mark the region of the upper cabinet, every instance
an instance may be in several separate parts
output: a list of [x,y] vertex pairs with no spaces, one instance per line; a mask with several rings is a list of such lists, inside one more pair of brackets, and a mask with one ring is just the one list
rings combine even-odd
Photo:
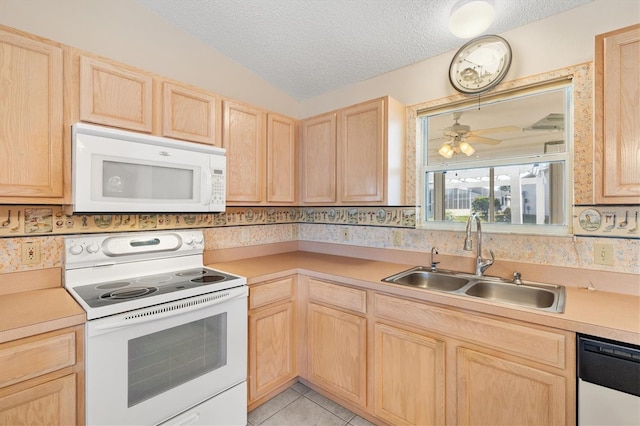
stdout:
[[219,100],[214,94],[161,78],[150,73],[107,60],[81,55],[79,60],[80,67],[79,119],[83,121],[183,140],[213,145],[217,145]]
[[385,205],[402,205],[405,198],[404,186],[405,182],[404,152],[405,136],[405,107],[390,97],[384,97],[342,109],[337,112],[307,119],[302,124],[302,173],[301,184],[302,202],[307,204],[334,203],[350,205],[358,204]]
[[333,203],[337,202],[336,193],[336,157],[337,143],[336,124],[337,120],[336,113],[330,113],[304,120],[301,124],[301,155],[300,163],[301,167],[300,182],[301,201],[305,203]]
[[26,34],[0,29],[0,124],[0,150],[3,159],[0,169],[0,203],[45,204],[63,204],[65,193],[65,134],[63,122],[63,50],[60,46]]
[[265,182],[264,178],[265,162],[265,112],[243,104],[225,100],[223,104],[223,146],[226,150],[227,156],[227,203],[249,204],[260,203],[265,199]]
[[596,36],[595,57],[595,159],[594,163],[595,181],[595,202],[601,204],[636,204],[640,202],[640,120],[640,105],[638,101],[640,94],[640,24]]
[[162,135],[168,137],[215,145],[216,141],[216,122],[217,100],[215,96],[206,92],[193,89],[170,82],[163,82],[163,95]]
[[153,80],[150,75],[122,66],[85,56],[80,56],[80,120],[110,126],[136,131],[151,133],[153,129]]
[[270,204],[289,203],[294,203],[296,200],[297,165],[298,161],[297,154],[296,121],[288,117],[275,114],[267,114],[267,197],[266,201]]

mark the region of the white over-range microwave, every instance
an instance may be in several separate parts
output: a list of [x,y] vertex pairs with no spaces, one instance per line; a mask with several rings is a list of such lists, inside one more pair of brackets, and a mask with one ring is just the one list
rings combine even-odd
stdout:
[[104,213],[135,212],[139,213],[200,212],[219,212],[225,210],[226,174],[226,153],[224,149],[216,147],[81,123],[72,125],[72,183],[73,211],[80,213]]

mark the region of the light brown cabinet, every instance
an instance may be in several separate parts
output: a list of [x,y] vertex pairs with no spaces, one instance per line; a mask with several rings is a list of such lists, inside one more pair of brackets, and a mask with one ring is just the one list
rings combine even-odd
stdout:
[[222,147],[226,149],[227,161],[227,203],[234,204],[260,203],[265,199],[266,183],[263,177],[265,173],[265,113],[258,109],[236,102],[225,100],[223,104],[223,130]]
[[640,105],[638,98],[640,91],[640,23],[629,27],[596,36],[595,49],[595,120],[594,124],[595,136],[595,157],[594,166],[595,202],[602,204],[640,204],[640,119]]
[[295,203],[296,199],[297,155],[296,123],[293,119],[261,110],[241,103],[225,100],[223,104],[223,132],[222,145],[227,151],[227,201],[229,205],[253,205],[257,204],[288,205]]
[[296,277],[285,277],[285,278],[250,286],[249,305],[249,310],[248,401],[249,410],[259,405],[279,391],[298,375],[297,364],[297,337],[295,297],[296,293]]
[[457,348],[457,363],[456,370],[457,424],[463,425],[484,424],[499,425],[558,425],[573,424],[576,419],[567,414],[568,408],[574,408],[566,405],[567,382],[565,377],[497,355],[469,349],[461,346]]
[[[429,304],[378,293],[374,295],[376,326],[376,415],[395,424],[412,423],[411,419],[416,418],[416,407],[422,404],[435,408],[423,415],[428,419],[439,418],[438,424],[481,424],[512,425],[575,424],[575,334],[568,332],[449,309],[433,306]],[[393,352],[390,344],[385,358],[379,342],[381,332],[393,337],[400,348]],[[396,371],[407,380],[400,386],[390,387],[391,380],[378,371]],[[428,364],[421,364],[413,376],[403,370],[416,363],[415,357],[419,354],[429,360]],[[444,399],[433,388],[444,373]],[[406,330],[402,331],[377,323],[390,321]],[[426,383],[434,384],[426,390],[414,392]],[[444,362],[438,359],[437,354],[444,354]]]
[[301,202],[310,204],[336,203],[337,199],[336,185],[337,173],[336,157],[337,145],[337,118],[336,113],[330,113],[304,120],[301,124],[301,149],[300,162],[301,166],[300,183]]
[[80,120],[92,123],[149,133],[153,131],[153,79],[151,75],[126,66],[83,55],[80,59],[80,97],[79,102]]
[[84,413],[83,326],[78,326],[0,344],[0,413],[0,424],[15,425],[50,424],[84,424]]
[[347,204],[400,205],[404,202],[405,162],[405,107],[389,96],[362,103],[331,113],[304,120],[302,124],[302,175],[301,184],[302,202],[309,204],[330,203]]
[[307,378],[313,383],[331,393],[355,404],[360,407],[367,407],[367,321],[364,315],[366,311],[366,293],[362,290],[352,288],[314,279],[309,279],[309,302],[307,306]]
[[0,152],[4,153],[0,171],[0,199],[2,203],[43,204],[63,204],[65,195],[65,164],[69,164],[65,152],[63,116],[64,107],[63,96],[63,50],[61,46],[27,34],[0,28],[0,96],[2,100],[0,104]]
[[213,145],[217,145],[217,127],[216,123],[217,117],[216,111],[219,111],[218,100],[213,94],[170,82],[162,82],[162,136]]
[[388,324],[375,323],[374,360],[374,414],[390,424],[425,425],[445,425],[445,343],[441,340],[414,333]]
[[267,193],[266,202],[270,204],[291,204],[297,201],[297,172],[298,166],[296,121],[288,117],[275,114],[267,113]]
[[194,142],[217,145],[219,100],[215,95],[192,87],[163,79],[150,73],[108,60],[80,54],[79,119],[82,121]]

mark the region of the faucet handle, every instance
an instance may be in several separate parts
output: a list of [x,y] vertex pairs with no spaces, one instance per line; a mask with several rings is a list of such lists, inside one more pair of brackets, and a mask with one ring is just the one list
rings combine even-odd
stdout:
[[513,274],[513,283],[518,285],[521,284],[522,284],[521,277],[521,273],[517,271],[516,270]]

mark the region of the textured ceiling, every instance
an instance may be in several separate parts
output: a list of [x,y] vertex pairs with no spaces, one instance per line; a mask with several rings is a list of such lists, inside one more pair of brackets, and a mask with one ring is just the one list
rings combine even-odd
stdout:
[[[451,35],[447,28],[448,17],[452,8],[459,0],[136,0],[139,2],[260,76],[295,99],[302,101],[458,48],[466,42]],[[494,0],[496,19],[486,33],[497,34],[587,3],[592,0]]]

